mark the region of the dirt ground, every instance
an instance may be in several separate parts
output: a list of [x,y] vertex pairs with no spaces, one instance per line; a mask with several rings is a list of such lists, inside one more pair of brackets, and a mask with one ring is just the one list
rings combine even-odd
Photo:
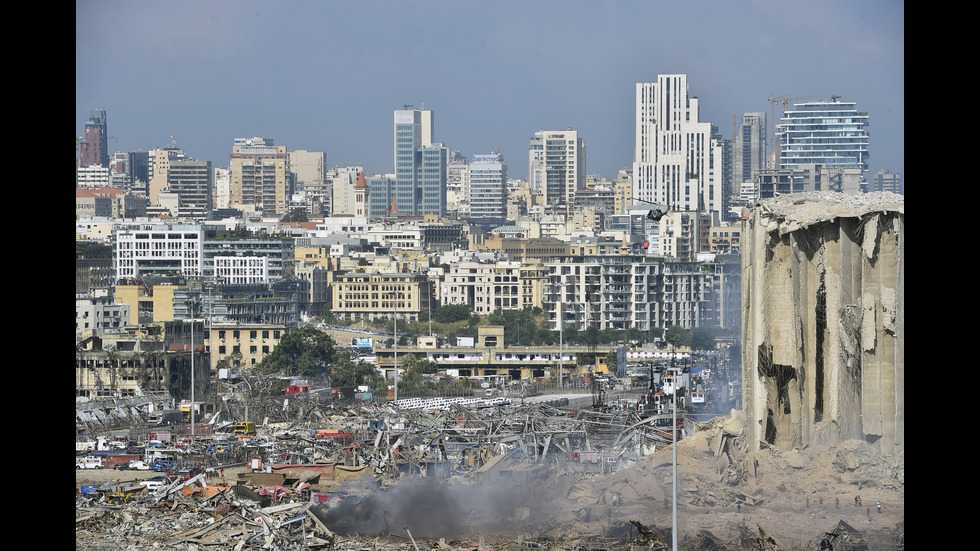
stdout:
[[[722,434],[730,434],[730,427],[741,421],[720,417],[710,426],[703,427],[678,445],[678,539],[682,549],[709,549],[696,543],[707,532],[716,541],[738,550],[737,538],[762,529],[777,541],[780,549],[811,549],[842,520],[863,533],[871,549],[897,549],[904,541],[904,455],[884,456],[868,443],[857,441],[785,451],[765,449],[748,455],[731,446],[726,460],[716,455]],[[633,520],[655,531],[668,545],[672,511],[664,506],[664,498],[670,499],[672,484],[672,450],[668,447],[640,460],[633,467],[607,475],[557,474],[537,482],[507,487],[490,473],[480,484],[500,488],[493,498],[476,490],[472,479],[455,482],[424,481],[437,486],[470,485],[460,496],[448,501],[445,494],[417,494],[404,497],[412,508],[426,510],[427,517],[459,515],[460,523],[444,522],[446,538],[461,536],[472,543],[485,534],[489,541],[517,540],[554,542],[566,548],[593,536],[621,542],[637,533],[629,527]],[[159,474],[151,471],[76,470],[76,485],[143,480]],[[226,469],[223,480],[234,485],[242,468]],[[452,507],[440,512],[436,502],[452,501]],[[612,506],[614,493],[622,494],[622,506]],[[412,520],[413,532],[422,533],[421,520]],[[484,510],[489,501],[497,501],[500,507]],[[382,501],[379,506],[393,510],[395,506]],[[855,496],[861,496],[862,507],[855,507]],[[221,481],[221,476],[209,478],[209,484]],[[391,488],[406,484],[401,480]]]

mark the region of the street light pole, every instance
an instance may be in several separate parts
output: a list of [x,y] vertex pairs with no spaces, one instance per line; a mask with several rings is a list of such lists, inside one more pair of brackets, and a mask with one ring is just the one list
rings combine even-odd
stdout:
[[394,329],[394,400],[397,404],[398,398],[398,338],[397,329],[398,295],[397,290],[394,294],[394,321],[393,319]]
[[190,352],[191,358],[191,427],[190,438],[193,443],[195,436],[196,423],[195,408],[195,373],[194,350],[194,325],[193,300],[189,304],[191,316],[191,332],[190,330],[191,340]]
[[559,373],[559,388],[563,390],[564,387],[563,382],[563,365],[562,361],[563,343],[563,328],[564,324],[563,315],[563,298],[565,286],[563,282],[558,284],[562,291],[559,297],[558,304],[559,313],[558,317],[560,338],[559,343],[559,355],[558,359]]

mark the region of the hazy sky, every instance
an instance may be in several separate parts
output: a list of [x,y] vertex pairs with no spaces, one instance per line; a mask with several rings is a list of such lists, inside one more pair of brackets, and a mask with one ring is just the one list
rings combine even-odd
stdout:
[[731,138],[733,113],[770,112],[771,96],[813,96],[812,101],[838,95],[870,114],[870,168],[904,173],[904,1],[798,1],[774,0],[661,2],[656,0],[332,1],[179,0],[164,2],[134,2],[130,0],[76,0],[76,136],[92,109],[107,109],[110,151],[146,150],[169,145],[172,137],[188,155],[226,168],[234,138],[261,135],[293,150],[325,151],[329,165],[363,165],[373,172],[393,169],[393,111],[406,104],[434,111],[436,140],[470,157],[500,148],[512,178],[526,178],[528,141],[536,130],[577,129],[587,145],[587,171],[612,178],[633,162],[635,83],[655,81],[658,74],[688,73],[691,95],[701,98],[701,120],[717,124],[724,137]]

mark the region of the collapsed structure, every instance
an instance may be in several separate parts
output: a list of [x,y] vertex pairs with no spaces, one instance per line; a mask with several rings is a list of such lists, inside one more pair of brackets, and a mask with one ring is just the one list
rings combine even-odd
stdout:
[[882,454],[904,450],[904,197],[889,193],[847,194],[825,192],[787,195],[761,201],[743,214],[743,394],[746,444],[754,451],[766,443],[783,449],[859,438],[879,447]]

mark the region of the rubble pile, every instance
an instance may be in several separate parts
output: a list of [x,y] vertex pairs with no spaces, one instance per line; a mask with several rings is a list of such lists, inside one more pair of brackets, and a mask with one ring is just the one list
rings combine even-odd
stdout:
[[[443,409],[356,406],[299,422],[265,424],[254,438],[269,445],[267,457],[290,458],[288,463],[265,462],[258,470],[247,462],[228,464],[151,490],[135,484],[102,484],[76,496],[76,549],[335,549],[475,549],[527,551],[562,548],[625,549],[633,545],[665,550],[671,540],[670,523],[673,504],[672,455],[658,423],[622,412],[580,411],[547,405],[475,407],[453,404]],[[840,541],[900,541],[904,530],[904,459],[883,457],[865,442],[848,442],[836,448],[781,451],[769,448],[749,453],[735,413],[687,428],[678,446],[678,535],[681,549],[725,550],[776,548],[766,542],[779,540],[782,548],[808,548],[809,541],[842,525],[857,527],[856,534],[834,536]],[[848,502],[855,492],[885,503],[885,513],[874,518]]]

